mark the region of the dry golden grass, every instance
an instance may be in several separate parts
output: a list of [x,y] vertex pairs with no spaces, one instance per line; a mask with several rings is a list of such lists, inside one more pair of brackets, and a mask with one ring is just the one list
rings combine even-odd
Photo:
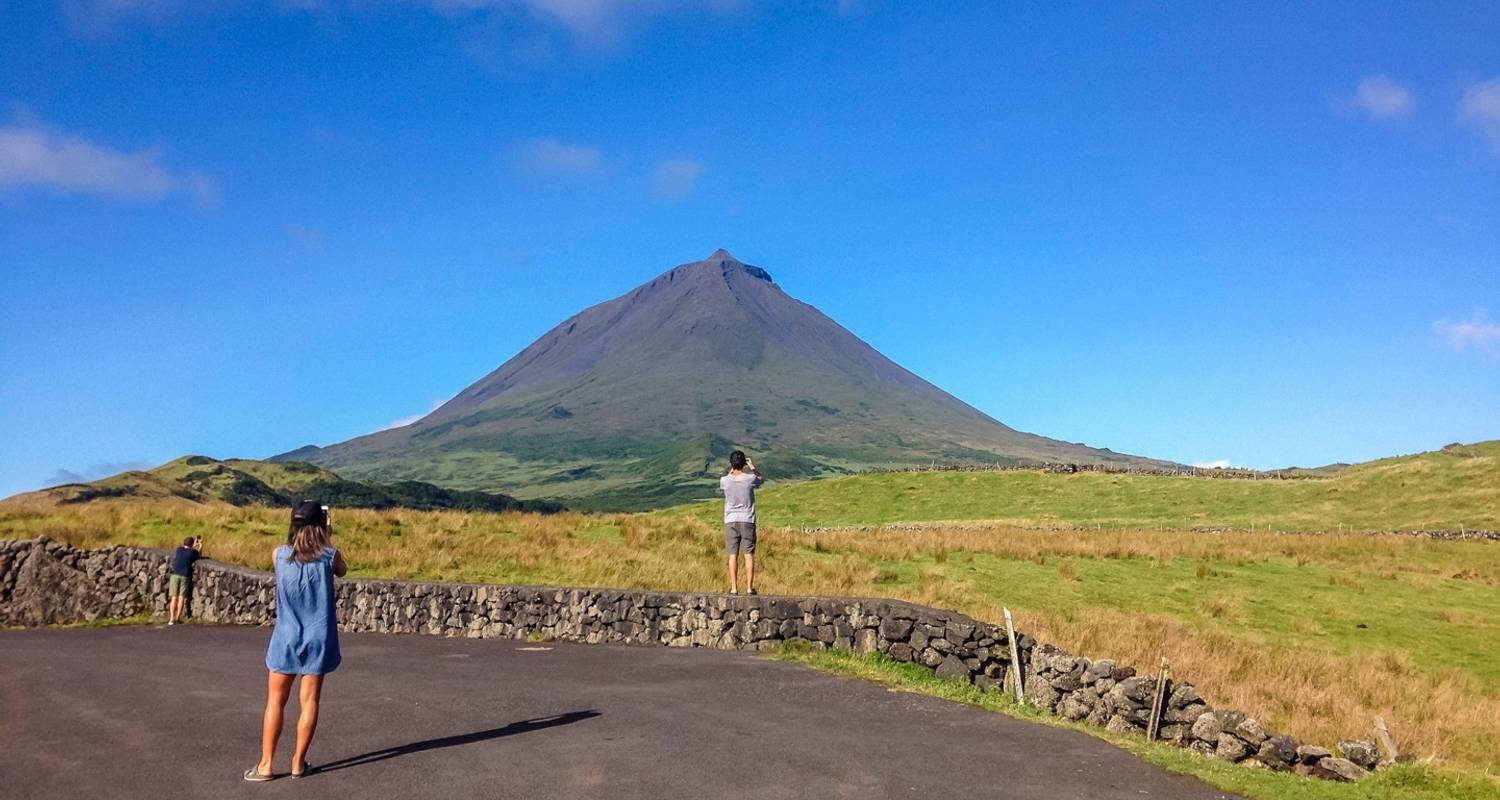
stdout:
[[[1012,608],[1022,629],[1074,652],[1144,666],[1167,654],[1178,678],[1190,680],[1219,705],[1244,709],[1274,729],[1327,745],[1346,737],[1367,737],[1376,714],[1390,720],[1404,750],[1488,772],[1500,768],[1500,703],[1492,645],[1500,639],[1500,548],[1491,543],[1436,541],[1395,536],[1046,531],[938,526],[922,529],[809,532],[775,528],[763,529],[760,560],[764,592],[891,597],[960,610],[982,620],[1000,620],[1002,605]],[[719,529],[686,515],[598,515],[334,510],[337,538],[357,576],[718,591],[724,583]],[[0,507],[0,539],[43,535],[88,548],[120,543],[165,547],[202,532],[212,558],[264,568],[285,532],[284,509],[122,502],[57,507],[11,503]]]

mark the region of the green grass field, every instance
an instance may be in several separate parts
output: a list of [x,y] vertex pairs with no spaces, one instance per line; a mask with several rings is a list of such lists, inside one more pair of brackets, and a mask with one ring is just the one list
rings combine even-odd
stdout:
[[[1271,728],[1320,744],[1368,734],[1375,715],[1389,719],[1404,750],[1431,761],[1433,769],[1395,772],[1370,785],[1369,794],[1292,792],[1279,776],[1253,777],[1239,767],[1226,774],[1248,784],[1219,783],[1248,797],[1419,799],[1477,794],[1441,794],[1443,786],[1492,786],[1500,764],[1500,543],[1352,533],[1349,529],[1500,527],[1500,443],[1485,444],[1349,467],[1327,480],[1262,481],[1002,472],[886,474],[768,487],[760,497],[762,590],[769,593],[883,596],[957,609],[981,619],[1000,620],[1002,606],[1015,611],[1020,628],[1077,653],[1145,665],[1164,655],[1216,705],[1244,709]],[[489,582],[717,590],[724,586],[718,506],[696,504],[660,513],[599,515],[338,510],[338,536],[356,575]],[[214,558],[264,568],[285,530],[285,509],[121,498],[66,505],[39,496],[0,503],[0,539],[46,535],[87,547],[121,542],[167,547],[188,534],[203,533]],[[1239,530],[1204,534],[1173,530],[1169,518],[1196,505],[1202,513],[1191,525]],[[1224,769],[1195,758],[1174,769]],[[1332,530],[1323,536],[1270,531],[1275,530]]]
[[[1026,471],[888,473],[768,486],[762,492],[761,522],[779,526],[862,526],[906,522],[981,520],[1026,527],[1209,528],[1298,531],[1500,529],[1500,440],[1405,457],[1386,459],[1343,468],[1326,479],[1249,480],[1094,473],[1060,474]],[[690,506],[691,512],[709,521],[718,506],[710,501]],[[761,467],[774,476],[774,464]]]

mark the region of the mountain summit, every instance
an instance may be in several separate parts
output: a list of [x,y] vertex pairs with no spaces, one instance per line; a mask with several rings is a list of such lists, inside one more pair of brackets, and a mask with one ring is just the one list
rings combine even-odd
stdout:
[[417,479],[455,488],[503,490],[525,497],[556,497],[575,507],[641,508],[710,495],[725,456],[737,446],[751,452],[771,478],[803,478],[870,467],[985,462],[1159,463],[1016,431],[998,422],[893,362],[815,308],[786,294],[767,271],[719,249],[706,259],[677,266],[626,294],[575,314],[420,421],[324,448],[308,447],[277,457],[315,462],[349,476],[381,480]]

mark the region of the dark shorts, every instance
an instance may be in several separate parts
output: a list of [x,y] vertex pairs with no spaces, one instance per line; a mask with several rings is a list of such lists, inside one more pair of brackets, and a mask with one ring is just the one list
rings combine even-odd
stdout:
[[725,527],[725,552],[732,556],[738,553],[751,554],[755,553],[757,531],[755,522],[726,522]]

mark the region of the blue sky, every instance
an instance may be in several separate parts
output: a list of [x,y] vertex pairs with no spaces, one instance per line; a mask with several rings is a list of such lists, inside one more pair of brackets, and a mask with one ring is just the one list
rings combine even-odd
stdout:
[[1360,460],[1500,435],[1500,4],[1046,4],[584,0],[70,0],[9,4],[0,9],[0,495],[190,453],[258,458],[310,443],[332,443],[425,411],[486,373],[566,316],[722,246],[770,271],[788,292],[822,309],[893,358],[1012,427],[1178,461],[1267,467]]

